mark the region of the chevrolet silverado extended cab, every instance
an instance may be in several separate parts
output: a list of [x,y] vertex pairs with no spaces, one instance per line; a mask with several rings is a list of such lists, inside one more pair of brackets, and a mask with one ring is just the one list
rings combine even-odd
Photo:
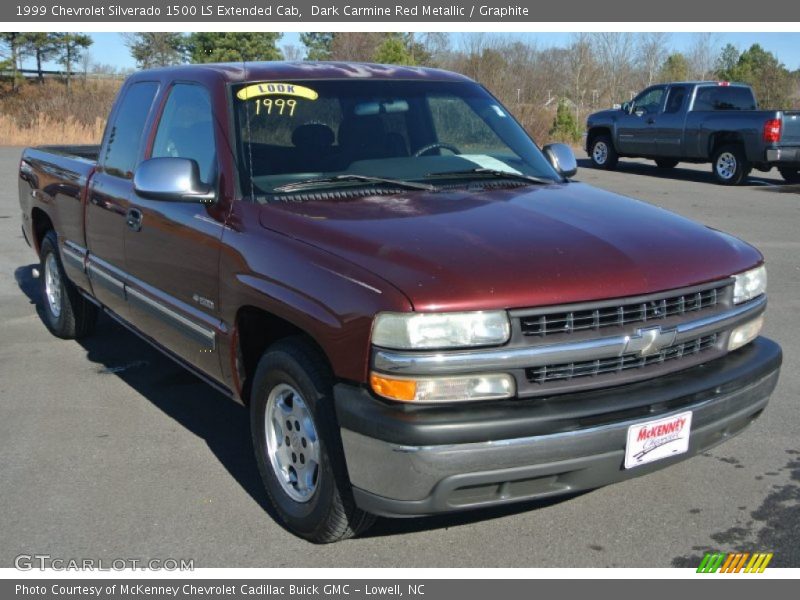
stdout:
[[713,175],[719,184],[736,185],[744,182],[753,167],[764,172],[776,167],[788,183],[800,183],[800,111],[757,110],[756,96],[748,85],[709,81],[660,84],[649,87],[619,109],[601,111],[588,116],[586,149],[592,163],[597,168],[614,169],[620,157],[640,157],[653,159],[659,168],[672,168],[680,162],[711,163]]
[[585,490],[646,473],[702,452],[739,432],[763,411],[779,376],[781,349],[759,335],[766,305],[766,273],[760,252],[735,238],[647,204],[569,180],[578,166],[566,146],[537,147],[506,109],[483,87],[464,77],[444,71],[376,65],[304,62],[185,66],[139,72],[129,78],[119,93],[100,147],[41,147],[24,150],[18,176],[24,235],[40,257],[45,322],[55,335],[66,338],[88,335],[102,310],[231,397],[249,405],[255,460],[276,513],[291,531],[316,542],[330,542],[361,532],[378,516],[418,516],[504,504]]

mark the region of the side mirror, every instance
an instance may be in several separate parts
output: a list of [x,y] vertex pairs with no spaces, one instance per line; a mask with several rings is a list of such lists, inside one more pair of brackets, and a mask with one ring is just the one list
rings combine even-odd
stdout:
[[137,168],[134,174],[133,185],[135,193],[142,197],[157,200],[185,202],[214,203],[216,196],[213,187],[202,182],[200,178],[199,167],[196,161],[192,159],[173,157],[158,157],[143,161]]
[[621,106],[621,110],[626,113],[630,114],[632,110],[632,104],[629,102],[624,102]]
[[547,159],[557,172],[566,178],[572,177],[577,173],[578,167],[575,156],[572,150],[568,145],[560,143],[555,143],[544,146],[543,151]]

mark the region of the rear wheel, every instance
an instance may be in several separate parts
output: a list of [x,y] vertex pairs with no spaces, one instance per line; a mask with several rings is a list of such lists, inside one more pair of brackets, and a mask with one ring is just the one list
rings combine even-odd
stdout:
[[780,168],[779,171],[784,180],[788,183],[800,183],[800,170],[796,169],[784,168]]
[[353,499],[333,404],[333,379],[326,361],[312,345],[301,338],[289,338],[270,347],[261,358],[253,380],[250,402],[251,431],[258,467],[272,505],[281,520],[290,531],[313,542],[328,543],[346,539],[364,531],[374,522],[375,517],[357,508]]
[[712,170],[717,182],[723,185],[738,185],[745,180],[751,169],[751,165],[747,162],[742,148],[738,145],[725,145],[718,148],[714,153],[712,159]]
[[607,135],[599,135],[592,140],[589,149],[589,157],[594,167],[607,170],[612,170],[616,168],[619,157],[614,147],[610,137]]
[[52,333],[61,338],[70,339],[84,337],[93,332],[98,316],[98,310],[96,306],[84,298],[67,278],[64,272],[58,249],[57,237],[54,231],[49,231],[43,239],[40,250],[41,264],[40,268],[44,306],[45,322]]
[[655,163],[658,168],[667,169],[674,168],[680,161],[673,159],[655,159]]

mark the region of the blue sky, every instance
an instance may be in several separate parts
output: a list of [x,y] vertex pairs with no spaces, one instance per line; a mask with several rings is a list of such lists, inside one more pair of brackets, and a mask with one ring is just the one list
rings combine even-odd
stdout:
[[[754,43],[758,43],[775,54],[791,70],[800,68],[800,33],[749,33],[719,33],[715,34],[721,48],[727,43],[732,43],[742,51]],[[95,42],[90,49],[94,62],[110,64],[122,69],[136,67],[119,33],[90,33]],[[504,35],[526,41],[536,42],[539,47],[568,45],[571,33],[513,33]],[[680,51],[688,48],[692,43],[695,33],[671,33],[670,38],[671,46]],[[298,33],[284,33],[279,45],[292,44],[301,46]],[[453,33],[453,40],[457,45],[459,37],[465,34]],[[30,59],[25,66],[29,68],[34,67]],[[58,68],[53,65],[48,65],[49,68]]]

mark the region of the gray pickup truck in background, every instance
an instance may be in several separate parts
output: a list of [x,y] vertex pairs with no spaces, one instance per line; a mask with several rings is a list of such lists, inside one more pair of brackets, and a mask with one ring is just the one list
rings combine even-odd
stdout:
[[753,168],[764,172],[776,167],[788,183],[800,183],[800,111],[759,110],[753,90],[748,85],[723,82],[677,82],[650,86],[618,109],[605,110],[591,114],[587,120],[586,150],[594,167],[614,170],[620,157],[640,157],[654,160],[659,168],[672,168],[680,162],[711,163],[714,176],[718,183],[732,186],[742,183]]

